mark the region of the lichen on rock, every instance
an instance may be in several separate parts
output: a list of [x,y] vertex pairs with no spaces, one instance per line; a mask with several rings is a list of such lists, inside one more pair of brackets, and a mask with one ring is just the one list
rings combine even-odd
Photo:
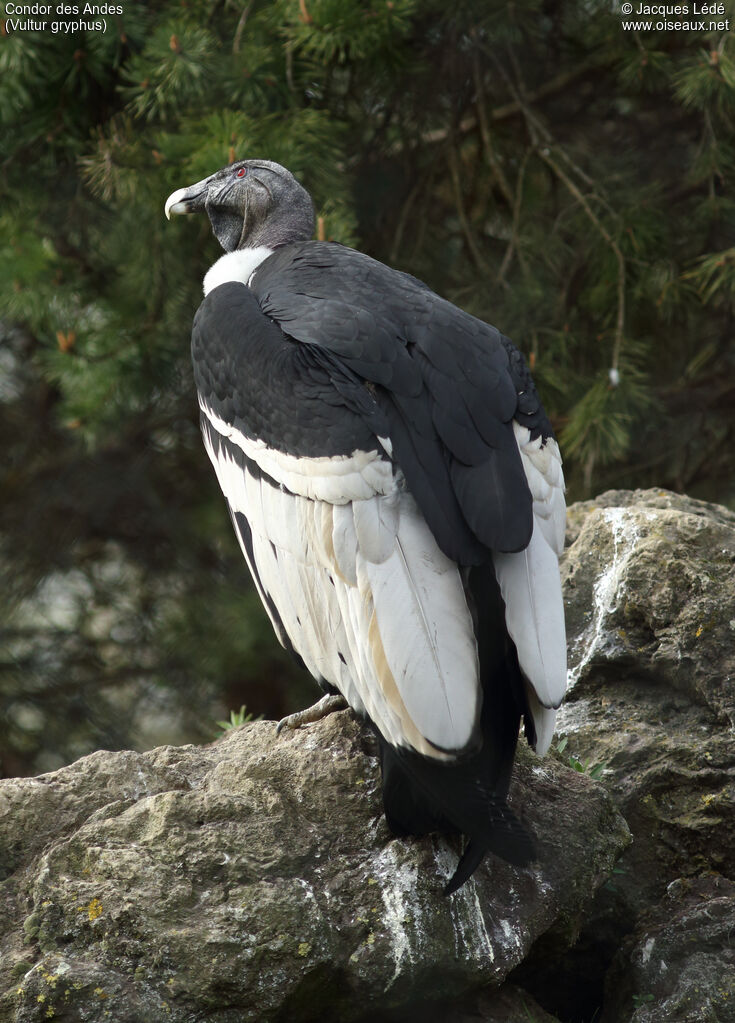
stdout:
[[[144,754],[97,753],[49,776],[2,781],[2,831],[11,855],[5,862],[4,894],[12,893],[2,939],[1,1010],[9,1020],[41,1021],[52,1009],[59,1019],[209,1021],[350,1019],[424,999],[454,997],[487,985],[498,986],[541,934],[555,929],[561,942],[574,940],[588,902],[628,840],[626,827],[602,789],[552,760],[540,771],[531,753],[521,756],[511,801],[541,838],[539,863],[521,872],[493,858],[451,899],[441,893],[460,850],[458,841],[435,836],[405,841],[392,838],[383,819],[378,768],[371,735],[348,711],[279,738],[272,723],[256,722],[231,731],[210,747],[161,748]],[[62,986],[49,986],[49,976],[67,978]]]
[[[649,913],[665,915],[674,911],[668,888],[679,878],[691,885],[735,876],[735,762],[733,756],[733,723],[735,719],[735,514],[727,509],[661,490],[609,492],[571,508],[570,542],[562,565],[572,686],[558,719],[558,732],[565,744],[563,756],[600,776],[632,830],[633,840],[591,908],[579,942],[572,955],[556,954],[545,945],[543,961],[533,955],[521,980],[552,1005],[574,1007],[568,993],[591,981],[596,990],[583,996],[589,1004],[601,1004],[605,971],[626,935],[639,934]],[[701,1008],[710,996],[719,1006],[714,1015],[688,1015],[682,1002],[672,1016],[664,1003],[679,990],[676,969],[654,991],[647,991],[643,980],[627,1001],[613,997],[631,963],[606,983],[605,1023],[676,1020],[735,1019],[732,1002],[719,1001],[704,972],[699,989]],[[692,925],[675,954],[673,929],[669,951],[682,962],[697,944],[697,929]]]

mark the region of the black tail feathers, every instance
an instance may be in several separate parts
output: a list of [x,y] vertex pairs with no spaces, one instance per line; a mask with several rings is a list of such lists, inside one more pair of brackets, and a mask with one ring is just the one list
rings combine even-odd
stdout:
[[503,802],[494,800],[489,808],[491,820],[489,831],[485,834],[475,835],[470,838],[460,859],[454,874],[444,889],[444,894],[449,895],[459,889],[482,863],[487,853],[491,852],[507,862],[519,867],[525,867],[537,858],[536,848],[534,838],[529,831]]
[[460,833],[468,836],[469,841],[452,878],[445,888],[446,895],[456,891],[474,872],[489,851],[516,866],[525,866],[536,858],[534,838],[507,805],[505,798],[507,788],[503,781],[497,789],[475,758],[452,764],[432,762],[427,758],[405,751],[400,751],[381,740],[384,806],[387,820],[392,832],[398,836],[427,834],[431,832]]

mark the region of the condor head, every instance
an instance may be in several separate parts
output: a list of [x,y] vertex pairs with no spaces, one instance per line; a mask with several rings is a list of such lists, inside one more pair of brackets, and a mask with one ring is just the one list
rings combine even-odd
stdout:
[[176,190],[167,198],[164,212],[169,220],[172,214],[187,214],[206,211],[214,233],[225,252],[265,245],[272,249],[287,243],[312,237],[314,229],[314,208],[310,196],[289,171],[274,162],[262,160],[244,160],[229,165],[193,185]]

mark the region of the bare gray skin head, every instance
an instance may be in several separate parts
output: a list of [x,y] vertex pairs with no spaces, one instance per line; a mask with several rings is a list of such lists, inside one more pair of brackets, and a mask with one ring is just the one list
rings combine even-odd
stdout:
[[169,196],[165,208],[166,216],[206,211],[217,239],[226,252],[261,246],[272,248],[294,241],[310,239],[313,234],[315,221],[313,204],[309,195],[288,170],[274,162],[263,160],[245,160],[231,164],[191,186],[177,190]]

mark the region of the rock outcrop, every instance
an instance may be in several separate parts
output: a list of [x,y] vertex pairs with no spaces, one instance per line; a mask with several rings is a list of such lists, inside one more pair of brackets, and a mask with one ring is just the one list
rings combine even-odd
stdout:
[[679,880],[671,883],[663,900],[653,908],[643,912],[633,935],[627,939],[608,976],[606,1006],[601,1023],[618,1023],[621,1019],[633,1023],[722,1023],[735,1019],[735,884],[723,877],[709,877],[693,881]]
[[659,491],[613,492],[573,507],[563,571],[570,653],[570,689],[553,755],[541,762],[526,750],[519,753],[511,804],[539,836],[539,863],[521,872],[493,858],[451,899],[440,894],[460,852],[458,840],[435,837],[404,841],[390,838],[382,814],[378,769],[372,737],[347,711],[282,738],[264,721],[234,729],[210,747],[165,747],[145,753],[96,753],[50,775],[0,782],[0,1023],[39,1023],[44,1020],[134,1023],[232,1023],[321,1020],[444,1023],[544,1021],[655,1023],[735,1020],[735,968],[731,948],[735,836],[733,730],[735,719],[735,515],[722,508]]
[[661,897],[671,880],[712,870],[735,877],[735,764],[733,734],[735,723],[735,514],[723,508],[660,491],[605,493],[595,502],[573,508],[579,535],[567,552],[563,571],[570,655],[570,688],[557,730],[568,737],[567,750],[585,763],[603,765],[600,773],[634,832],[635,841],[619,868],[628,872],[619,879],[639,907]]
[[553,760],[540,763],[529,753],[520,759],[512,803],[540,838],[540,859],[533,868],[520,871],[493,859],[455,897],[440,893],[456,862],[458,843],[438,838],[402,841],[390,838],[382,815],[377,764],[371,738],[347,711],[292,734],[277,738],[273,723],[253,723],[232,731],[211,747],[166,747],[144,754],[99,752],[48,776],[2,782],[0,796],[3,919],[0,1018],[25,1023],[45,1020],[185,1021],[350,1020],[428,999],[456,997],[485,985],[499,985],[542,933],[552,931],[557,945],[572,943],[589,901],[628,839],[627,829],[603,789]]
[[[630,826],[634,841],[616,866],[613,878],[601,889],[573,956],[547,956],[536,970],[530,989],[562,1013],[567,994],[585,977],[601,992],[606,968],[623,941],[649,942],[648,919],[673,919],[678,911],[670,893],[679,886],[735,877],[735,515],[727,509],[663,491],[609,492],[570,509],[569,545],[562,568],[570,659],[570,688],[557,725],[567,759],[600,777]],[[735,997],[719,996],[735,984],[733,975],[712,987],[713,969],[687,990],[693,1001],[672,1009],[682,964],[700,945],[710,949],[715,940],[705,926],[698,935],[696,920],[704,925],[704,910],[683,928],[669,927],[665,959],[673,966],[653,984],[641,978],[638,989],[627,987],[628,1000],[612,995],[623,991],[623,975],[633,976],[634,951],[606,984],[604,1023],[735,1021]],[[707,1014],[710,1003],[719,1009]]]

